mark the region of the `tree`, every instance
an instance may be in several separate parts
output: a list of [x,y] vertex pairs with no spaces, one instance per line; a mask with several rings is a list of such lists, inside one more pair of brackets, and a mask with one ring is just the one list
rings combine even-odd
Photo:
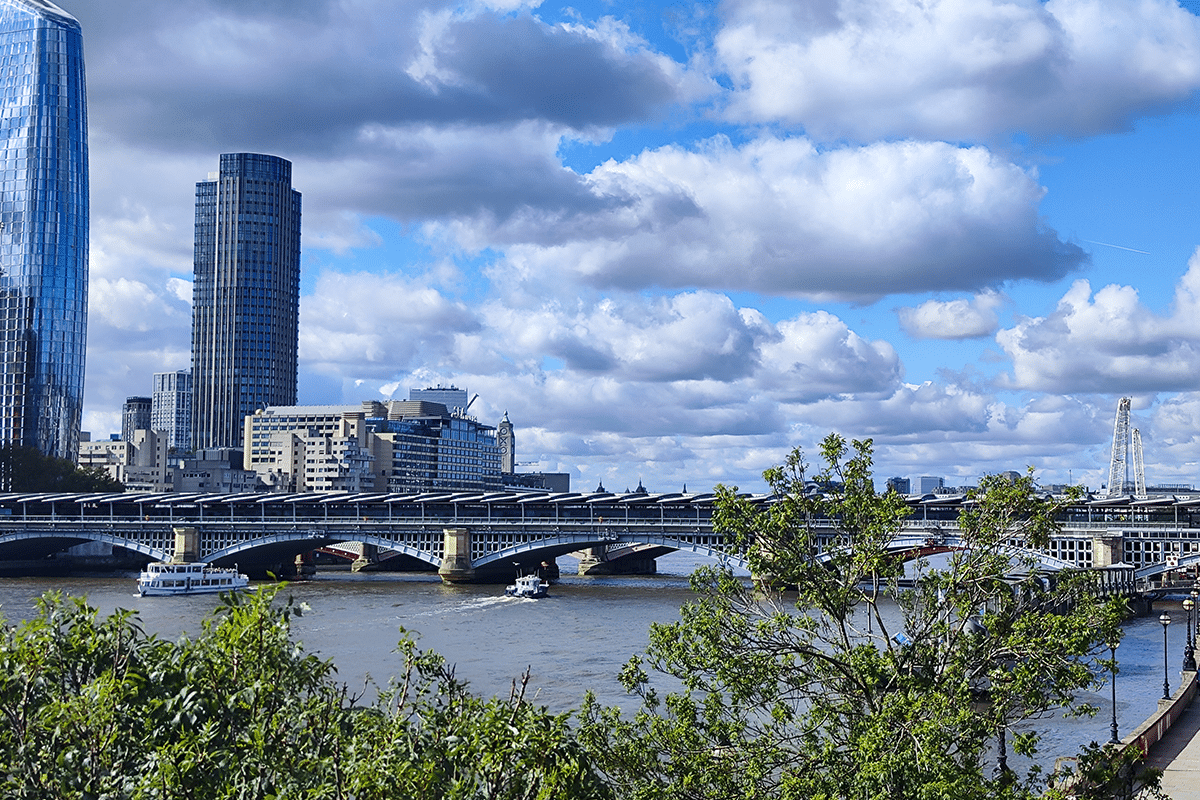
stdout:
[[567,724],[567,717],[527,703],[517,688],[508,700],[475,698],[436,654],[419,651],[407,635],[400,640],[406,666],[396,681],[369,704],[336,681],[334,665],[308,654],[290,638],[290,619],[304,610],[290,601],[276,603],[277,587],[249,595],[225,595],[222,607],[196,638],[171,642],[143,634],[130,612],[121,611],[102,619],[83,600],[48,594],[32,620],[0,630],[0,796],[15,798],[359,798],[423,797],[527,800],[610,796]]
[[11,444],[0,447],[0,486],[9,491],[22,492],[124,492],[124,486],[100,468],[80,468],[69,460],[47,456],[33,447]]
[[[948,555],[944,568],[925,564],[914,587],[902,588],[903,564],[887,549],[908,511],[896,493],[875,494],[871,477],[871,441],[851,442],[831,434],[820,446],[823,469],[814,477],[821,494],[805,491],[812,483],[800,451],[764,474],[776,497],[765,507],[754,506],[728,488],[719,488],[714,522],[748,558],[755,586],[720,568],[701,568],[691,580],[698,599],[683,607],[679,622],[652,626],[647,655],[629,660],[621,679],[642,701],[634,716],[586,701],[581,734],[620,794],[638,798],[978,798],[1042,796],[1045,778],[1035,766],[1021,775],[997,767],[999,743],[1024,757],[1036,755],[1037,735],[1013,724],[1048,713],[1095,711],[1074,702],[1074,693],[1100,681],[1094,658],[1118,631],[1124,603],[1099,601],[1086,591],[1086,575],[1046,575],[1016,547],[1039,548],[1055,528],[1056,503],[1037,496],[1030,474],[1015,480],[986,477],[959,521],[963,548]],[[671,676],[682,688],[661,696],[646,669]]]

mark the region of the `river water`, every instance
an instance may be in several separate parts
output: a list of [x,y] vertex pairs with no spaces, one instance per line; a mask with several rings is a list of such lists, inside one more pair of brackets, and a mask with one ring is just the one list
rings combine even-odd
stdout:
[[[441,653],[477,693],[507,695],[512,681],[528,667],[532,671],[527,696],[557,712],[576,707],[590,687],[604,703],[635,707],[615,678],[628,657],[645,649],[650,623],[676,621],[680,607],[691,598],[687,576],[703,560],[678,552],[661,558],[657,576],[576,577],[570,558],[559,559],[564,576],[552,586],[550,597],[538,600],[508,598],[494,585],[444,586],[435,574],[321,572],[316,578],[290,584],[286,591],[310,607],[293,625],[294,636],[309,649],[337,664],[338,677],[353,689],[361,688],[368,675],[382,686],[403,664],[395,649],[401,627],[417,635],[418,645]],[[104,577],[0,578],[0,612],[11,622],[32,616],[36,597],[53,588],[85,597],[104,614],[119,608],[135,609],[146,631],[169,637],[199,632],[202,620],[220,605],[215,595],[142,599],[135,595],[134,574]],[[1118,649],[1117,715],[1122,737],[1152,713],[1163,690],[1164,666],[1163,630],[1156,616],[1167,609],[1175,622],[1167,628],[1167,672],[1172,693],[1178,687],[1185,633],[1185,613],[1178,603],[1157,604],[1153,616],[1128,620],[1123,645]],[[1095,694],[1079,697],[1101,709],[1094,718],[1044,719],[1036,724],[1043,732],[1043,763],[1051,768],[1055,756],[1074,755],[1086,742],[1109,740],[1112,709],[1108,685]]]

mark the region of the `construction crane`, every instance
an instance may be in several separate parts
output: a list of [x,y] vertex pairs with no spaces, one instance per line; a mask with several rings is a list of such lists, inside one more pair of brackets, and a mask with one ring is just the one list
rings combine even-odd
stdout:
[[[1144,498],[1146,494],[1143,451],[1140,430],[1130,428],[1131,398],[1123,397],[1118,402],[1112,444],[1108,485],[1108,497],[1116,497],[1126,494],[1131,488],[1136,496]],[[1130,460],[1133,460],[1134,480],[1131,484],[1129,474]]]

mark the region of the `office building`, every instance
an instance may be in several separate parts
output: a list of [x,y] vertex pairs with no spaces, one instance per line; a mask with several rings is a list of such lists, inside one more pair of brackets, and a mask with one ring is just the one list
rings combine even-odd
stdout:
[[47,0],[0,0],[0,133],[0,382],[0,444],[27,445],[55,458],[74,459],[78,450],[85,363],[88,264],[88,165],[86,99],[81,31],[78,21]]
[[150,426],[153,430],[161,432],[166,436],[168,448],[180,453],[191,451],[192,399],[192,377],[189,370],[180,370],[172,372],[155,373],[153,377],[153,391],[151,401],[151,415]]
[[922,495],[936,493],[941,489],[945,487],[944,478],[940,476],[920,476],[917,480],[917,493]]
[[469,403],[467,390],[458,388],[452,385],[448,387],[439,386],[423,389],[411,388],[409,395],[409,401],[421,401],[433,403],[439,403],[445,406],[449,412],[454,413],[457,409],[458,413],[466,413]]
[[911,483],[909,479],[905,477],[889,477],[886,482],[886,486],[887,490],[891,490],[903,495],[907,495],[911,493]]
[[197,449],[242,447],[244,419],[261,408],[296,403],[301,195],[291,187],[291,162],[274,156],[249,153],[221,154],[219,171],[196,185],[192,350],[192,446]]
[[121,441],[132,442],[135,430],[151,430],[151,414],[152,402],[150,397],[128,397],[123,405],[122,412],[122,428]]
[[416,492],[436,489],[495,491],[501,489],[500,458],[495,429],[461,413],[452,413],[444,404],[416,400],[412,401],[365,402],[358,406],[287,406],[266,408],[245,419],[245,469],[257,471],[262,481],[276,491]]

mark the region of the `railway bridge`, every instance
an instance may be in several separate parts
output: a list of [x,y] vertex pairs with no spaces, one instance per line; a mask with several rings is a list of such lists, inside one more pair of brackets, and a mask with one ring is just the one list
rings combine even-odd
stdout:
[[[0,494],[0,562],[46,558],[80,543],[103,542],[152,560],[172,557],[176,527],[196,529],[199,560],[284,575],[297,555],[338,543],[356,543],[436,568],[447,582],[499,579],[519,567],[527,570],[569,552],[585,551],[594,562],[614,564],[623,559],[672,550],[690,551],[738,567],[746,563],[710,525],[715,498],[713,494],[442,492],[419,494]],[[1169,573],[1200,566],[1200,497],[1147,501],[1085,501],[1063,510],[1062,529],[1043,552],[1033,554],[1047,569],[1121,567],[1137,571],[1138,579],[1148,586]],[[909,497],[912,513],[892,544],[897,553],[959,547],[958,515],[970,500],[954,496]],[[829,534],[822,544],[832,547],[837,533],[833,522],[816,523]],[[746,495],[752,503],[767,505],[773,497]]]

